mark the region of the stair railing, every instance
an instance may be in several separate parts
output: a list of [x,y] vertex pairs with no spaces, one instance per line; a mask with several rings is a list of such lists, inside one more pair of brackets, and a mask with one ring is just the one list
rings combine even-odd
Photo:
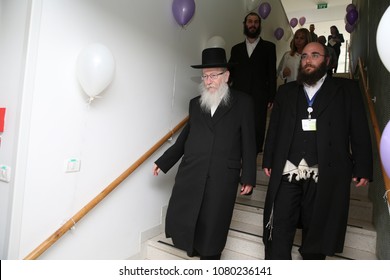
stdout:
[[90,211],[97,205],[121,183],[158,149],[180,129],[185,125],[188,120],[188,116],[187,116],[168,133],[162,138],[143,155],[126,170],[102,191],[93,199],[80,210],[71,218],[49,237],[29,254],[23,259],[27,260],[31,260],[36,259],[42,254],[56,242],[69,230],[79,221]]
[[[367,80],[367,76],[364,70],[363,64],[361,58],[360,59],[359,57],[358,62],[359,71],[364,90],[364,95],[365,95],[368,106],[370,116],[375,136],[378,151],[380,150],[380,146],[381,134],[379,127],[378,122],[376,115],[375,110],[373,103],[373,99],[371,97],[370,91],[368,87]],[[382,164],[381,163],[381,167],[383,178],[385,191],[385,197],[387,201],[388,205],[390,205],[390,195],[386,195],[390,192],[390,179],[387,175]]]

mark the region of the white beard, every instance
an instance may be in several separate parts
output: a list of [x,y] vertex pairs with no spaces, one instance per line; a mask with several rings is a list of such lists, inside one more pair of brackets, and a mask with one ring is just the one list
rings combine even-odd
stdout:
[[210,112],[212,107],[217,107],[219,104],[224,105],[228,104],[228,103],[230,99],[229,88],[227,84],[226,83],[222,83],[218,89],[218,90],[214,92],[210,92],[205,86],[203,82],[199,85],[200,93],[201,97],[200,98],[200,105],[202,109],[206,112]]

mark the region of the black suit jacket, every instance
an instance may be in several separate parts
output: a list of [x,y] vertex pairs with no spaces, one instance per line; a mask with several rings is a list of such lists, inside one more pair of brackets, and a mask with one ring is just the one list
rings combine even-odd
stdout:
[[273,101],[276,91],[276,50],[275,46],[272,42],[266,41],[260,38],[260,39],[250,58],[248,55],[245,41],[238,44],[232,47],[229,62],[234,64],[230,70],[231,74],[230,77],[233,88],[249,94],[253,97],[256,107],[261,104],[262,107],[269,102]]

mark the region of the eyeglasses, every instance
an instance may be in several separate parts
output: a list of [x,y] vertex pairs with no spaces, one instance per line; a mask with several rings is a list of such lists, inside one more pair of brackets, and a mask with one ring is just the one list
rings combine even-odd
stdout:
[[212,80],[216,80],[218,77],[219,76],[225,73],[225,71],[217,74],[203,75],[201,76],[202,80],[207,80],[209,78]]
[[317,52],[313,52],[315,53],[307,54],[305,53],[301,55],[301,60],[305,60],[309,57],[314,60],[316,60],[320,57],[322,56],[325,57],[325,55],[323,55]]

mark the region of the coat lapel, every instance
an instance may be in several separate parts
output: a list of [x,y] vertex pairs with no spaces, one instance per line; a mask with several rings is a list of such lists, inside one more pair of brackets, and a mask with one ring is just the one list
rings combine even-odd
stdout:
[[332,81],[330,77],[328,76],[325,80],[321,88],[320,89],[318,95],[319,93],[318,99],[320,99],[318,110],[318,116],[327,108],[331,101],[337,93],[339,89],[339,86],[335,85]]
[[257,55],[261,53],[262,51],[263,40],[260,37],[259,41],[254,49],[250,58],[250,59],[254,59]]
[[213,121],[211,115],[211,113],[209,112],[205,112],[204,110],[200,109],[201,111],[201,113],[205,121],[205,122],[211,131],[213,131]]
[[288,98],[291,109],[291,113],[292,113],[291,119],[293,123],[294,126],[295,124],[295,120],[297,116],[297,108],[298,96],[303,93],[303,87],[296,85],[295,90],[290,93],[288,93],[289,99]]
[[232,93],[234,92],[230,91],[230,100],[228,104],[226,105],[218,106],[217,110],[215,111],[214,116],[210,119],[212,119],[212,124],[214,125],[231,109],[233,105],[236,101],[236,96]]
[[240,50],[242,58],[246,59],[247,60],[251,59],[249,58],[247,49],[246,45],[246,41],[244,41],[241,45]]

